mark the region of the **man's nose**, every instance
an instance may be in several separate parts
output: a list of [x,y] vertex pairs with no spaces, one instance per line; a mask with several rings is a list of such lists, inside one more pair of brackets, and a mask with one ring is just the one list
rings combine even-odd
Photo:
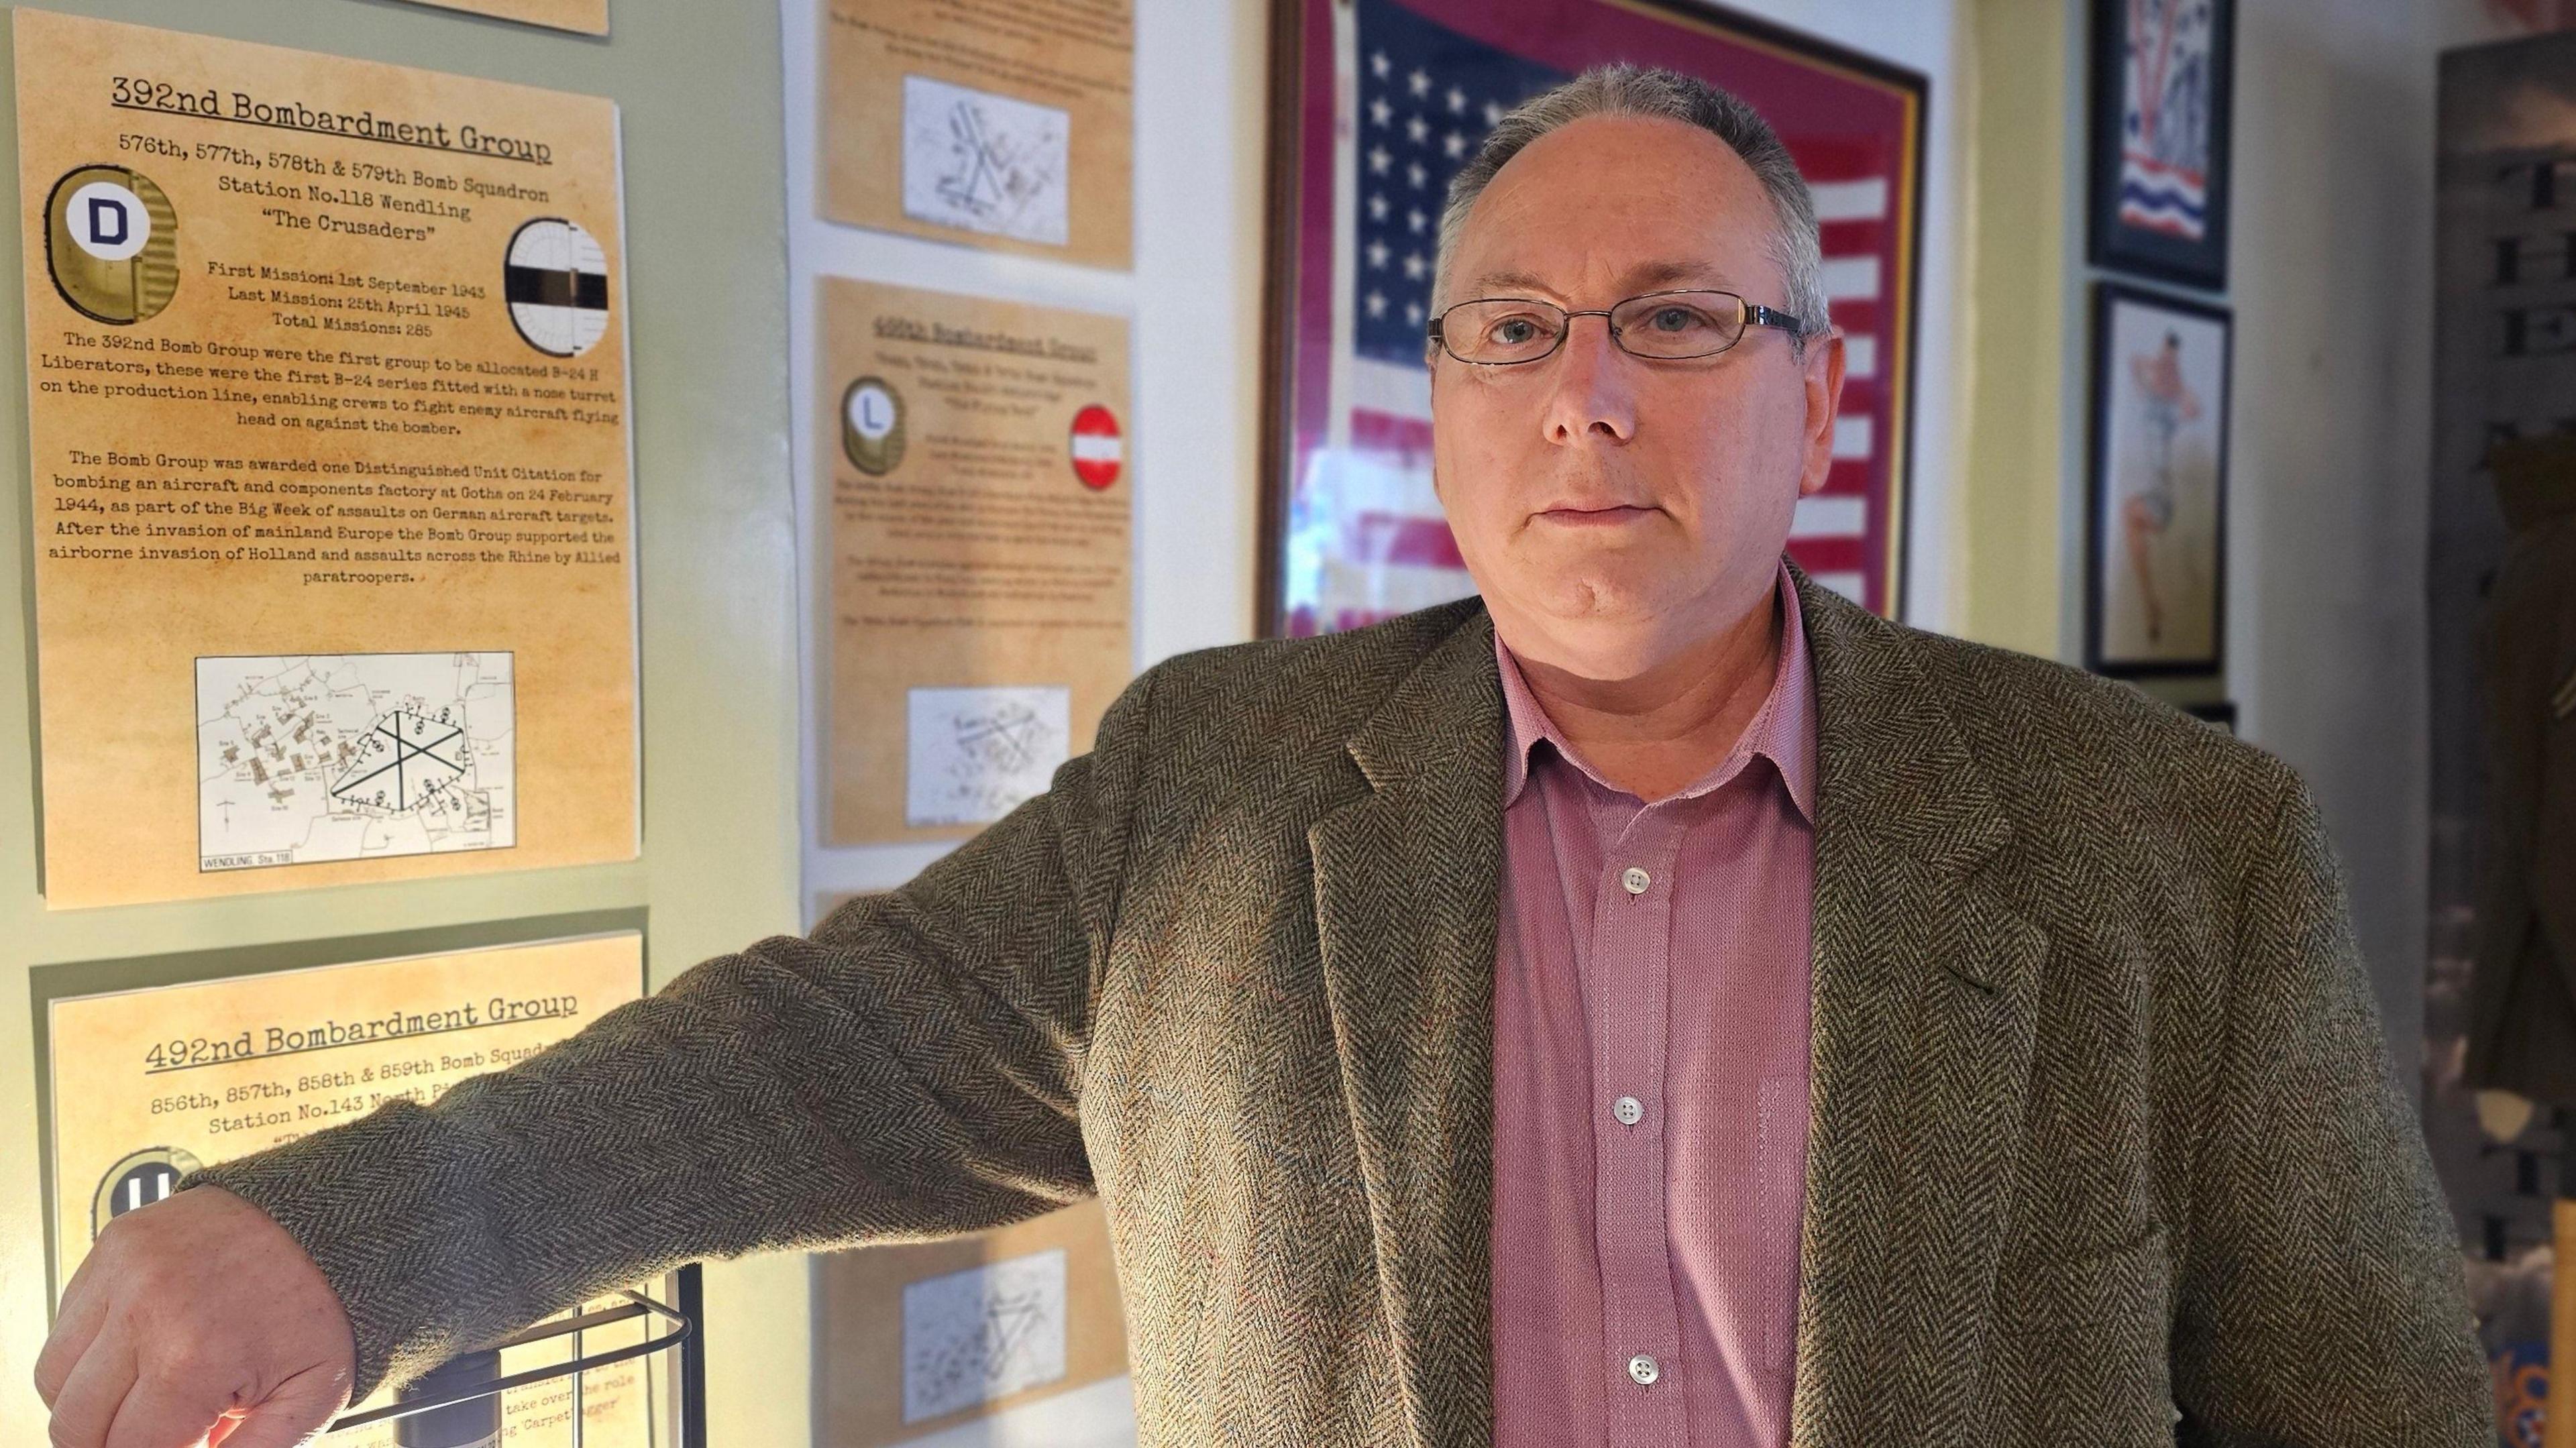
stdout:
[[1635,421],[1630,358],[1612,339],[1607,317],[1590,314],[1569,319],[1567,334],[1551,361],[1555,375],[1546,418],[1548,441],[1564,444],[1596,435],[1623,442],[1634,435]]

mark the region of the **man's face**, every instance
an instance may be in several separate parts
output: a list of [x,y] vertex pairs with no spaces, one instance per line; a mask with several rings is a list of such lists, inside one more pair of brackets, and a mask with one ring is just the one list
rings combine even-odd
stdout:
[[[1552,357],[1519,366],[1475,366],[1435,352],[1432,364],[1435,484],[1466,564],[1513,647],[1546,646],[1568,665],[1644,666],[1742,615],[1769,587],[1798,496],[1823,486],[1842,371],[1839,338],[1811,340],[1802,363],[1784,330],[1754,326],[1728,351],[1692,360],[1647,360],[1618,349],[1601,317],[1578,317]],[[1499,295],[1542,299],[1569,310],[1606,310],[1629,296],[1668,289],[1721,289],[1785,311],[1785,280],[1773,254],[1774,210],[1750,168],[1721,140],[1691,125],[1657,118],[1592,117],[1551,132],[1512,158],[1483,193],[1465,222],[1437,305]]]

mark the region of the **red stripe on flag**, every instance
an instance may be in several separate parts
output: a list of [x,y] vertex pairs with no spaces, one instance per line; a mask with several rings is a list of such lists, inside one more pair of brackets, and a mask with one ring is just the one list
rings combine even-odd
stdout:
[[1864,538],[1827,536],[1793,539],[1787,545],[1787,553],[1804,569],[1811,573],[1824,572],[1869,571],[1870,551]]
[[1862,180],[1894,175],[1883,138],[1847,139],[1792,134],[1782,138],[1803,175],[1811,185],[1848,180]]
[[[1879,333],[1883,307],[1880,299],[1833,298],[1828,301],[1832,322],[1849,334],[1857,332],[1875,335]],[[1880,360],[1883,368],[1888,355],[1886,343],[1882,337],[1880,344]]]
[[1820,246],[1824,256],[1882,256],[1887,248],[1887,228],[1884,219],[1854,219],[1821,223],[1819,230]]
[[1355,448],[1366,451],[1399,453],[1408,455],[1419,454],[1426,460],[1431,447],[1432,431],[1430,421],[1354,407],[1350,415],[1352,444]]
[[1879,449],[1874,439],[1872,456],[1868,458],[1838,459],[1830,463],[1824,492],[1829,495],[1871,495],[1876,489],[1876,466]]
[[1450,531],[1442,518],[1372,511],[1359,514],[1352,522],[1358,546],[1354,551],[1358,558],[1381,563],[1459,569],[1465,566]]

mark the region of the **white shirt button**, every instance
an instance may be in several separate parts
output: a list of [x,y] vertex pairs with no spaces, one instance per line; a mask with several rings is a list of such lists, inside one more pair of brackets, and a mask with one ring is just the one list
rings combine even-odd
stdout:
[[1623,1095],[1617,1098],[1614,1104],[1614,1114],[1621,1123],[1633,1126],[1641,1120],[1643,1112],[1642,1104],[1635,1097]]
[[1659,1375],[1659,1367],[1654,1357],[1644,1354],[1636,1354],[1627,1363],[1629,1375],[1638,1385],[1650,1385],[1656,1381]]
[[1621,877],[1621,882],[1625,890],[1632,895],[1641,895],[1652,885],[1652,876],[1643,868],[1631,866],[1624,871]]

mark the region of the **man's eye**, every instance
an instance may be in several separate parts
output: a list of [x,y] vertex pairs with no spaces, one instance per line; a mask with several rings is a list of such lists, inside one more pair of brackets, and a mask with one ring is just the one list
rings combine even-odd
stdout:
[[1491,329],[1491,337],[1497,342],[1509,345],[1520,345],[1537,339],[1539,331],[1536,325],[1528,319],[1515,317],[1502,320]]
[[1694,309],[1681,306],[1668,306],[1657,310],[1650,325],[1659,330],[1670,332],[1682,331],[1706,325],[1706,318]]

